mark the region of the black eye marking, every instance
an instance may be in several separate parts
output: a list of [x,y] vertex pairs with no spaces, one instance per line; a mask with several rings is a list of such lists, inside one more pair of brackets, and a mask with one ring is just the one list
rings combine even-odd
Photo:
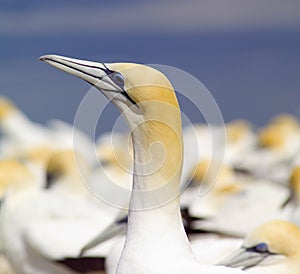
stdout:
[[261,259],[253,263],[242,268],[242,270],[247,270],[247,269],[252,267],[258,265],[270,255],[277,255],[277,253],[273,253],[268,250],[268,246],[266,243],[262,242],[252,247],[244,247],[245,251],[248,252],[253,252],[261,254]]
[[[103,68],[99,67],[99,66],[83,64],[80,64],[74,61],[70,61],[68,62],[72,63],[90,68],[102,70],[104,73],[105,71],[106,76],[110,77],[113,82],[123,90],[121,93],[124,96],[134,105],[138,106],[139,107],[135,101],[130,97],[124,88],[125,81],[124,77],[121,73],[117,72],[114,71],[110,69],[103,63],[101,64],[105,67]],[[79,69],[75,68],[71,66],[67,65],[55,60],[50,60],[52,61],[63,65],[68,67],[72,69],[88,75],[99,80],[104,81],[105,76],[100,77],[96,77],[96,76]],[[88,82],[93,85],[95,84]]]
[[105,66],[109,71],[107,71],[107,75],[114,83],[116,85],[122,89],[122,92],[119,94],[121,94],[127,99],[134,105],[138,107],[139,108],[138,104],[132,99],[126,91],[124,87],[125,83],[125,81],[124,77],[121,73],[114,71],[110,70]]
[[269,253],[268,246],[266,243],[259,243],[261,244],[257,244],[257,245],[252,247],[246,248],[246,251],[251,252],[263,253],[267,253],[272,254],[270,251]]
[[139,106],[137,104],[129,95],[124,89],[123,92],[120,93],[127,98],[132,104],[137,106],[139,109]]
[[102,63],[102,65],[103,65],[105,69],[104,72],[108,75],[113,73],[115,72],[111,70],[104,64],[106,63]]
[[136,102],[132,99],[126,91],[124,87],[125,83],[125,81],[124,77],[121,73],[113,71],[112,73],[108,74],[108,75],[113,82],[119,87],[123,90],[122,91],[121,94],[131,102],[132,104],[137,106],[138,107],[139,107]]

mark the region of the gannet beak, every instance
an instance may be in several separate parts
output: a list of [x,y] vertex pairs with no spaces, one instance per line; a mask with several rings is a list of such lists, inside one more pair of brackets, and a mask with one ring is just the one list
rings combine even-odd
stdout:
[[[103,63],[94,62],[81,60],[67,57],[55,55],[44,55],[39,58],[39,60],[43,61],[61,70],[76,76],[86,81],[96,87],[100,90],[105,94],[108,92],[123,93],[122,79],[122,75],[110,69],[107,64]],[[117,75],[119,77],[114,77]]]
[[111,224],[97,235],[97,236],[90,241],[82,248],[80,252],[79,257],[81,257],[89,250],[101,244],[106,241],[115,237],[116,236],[121,235],[126,233],[127,227],[127,222],[122,222],[122,219],[120,223],[116,222],[115,222]]
[[258,265],[261,262],[270,254],[266,253],[260,253],[251,251],[247,251],[247,249],[243,247],[231,255],[231,256],[217,264],[219,265],[228,266],[226,267],[240,268],[244,270],[250,267]]
[[291,191],[290,195],[287,198],[283,203],[281,206],[281,209],[283,209],[288,205],[292,205],[295,209],[297,206],[296,196],[294,192],[295,191]]

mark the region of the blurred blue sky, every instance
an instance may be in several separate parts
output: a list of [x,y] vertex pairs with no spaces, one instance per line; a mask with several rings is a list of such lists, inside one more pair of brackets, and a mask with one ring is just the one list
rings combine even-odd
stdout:
[[[59,118],[72,123],[78,105],[89,87],[86,83],[52,68],[36,59],[41,55],[51,53],[92,60],[108,62],[126,61],[142,63],[153,63],[171,65],[187,71],[195,76],[205,84],[218,103],[226,121],[237,118],[246,118],[259,125],[264,123],[274,114],[280,112],[290,112],[300,116],[300,0],[254,0],[250,1],[234,0],[161,0],[143,1],[133,0],[121,1],[77,0],[67,1],[0,0],[0,92],[10,98],[35,121],[43,122],[51,118]],[[195,122],[202,118],[197,114],[190,118]],[[109,123],[103,125],[103,130],[109,130]],[[117,115],[110,107],[108,112]]]

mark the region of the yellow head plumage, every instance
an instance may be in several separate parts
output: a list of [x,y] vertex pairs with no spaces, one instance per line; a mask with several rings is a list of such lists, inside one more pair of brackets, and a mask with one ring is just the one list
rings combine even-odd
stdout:
[[10,188],[20,188],[24,187],[34,179],[33,175],[29,169],[23,164],[22,163],[15,160],[1,160],[0,163],[0,196],[2,197],[6,190]]
[[53,174],[58,177],[70,176],[70,177],[74,176],[78,176],[84,170],[85,172],[88,168],[88,166],[84,158],[80,155],[71,150],[62,150],[60,151],[54,152],[49,158],[46,169],[48,174],[49,173]]
[[270,125],[278,125],[289,128],[294,129],[298,128],[299,127],[299,123],[297,118],[294,116],[290,114],[286,114],[286,113],[284,114],[280,114],[276,116],[271,120]]
[[[110,67],[123,75],[125,79],[125,88],[130,97],[137,103],[141,104],[142,103],[151,102],[151,106],[147,104],[147,108],[144,108],[142,104],[141,106],[142,109],[147,111],[154,110],[156,106],[153,102],[165,103],[173,106],[179,108],[177,100],[173,88],[171,84],[164,74],[155,69],[151,67],[139,64],[127,63],[117,63],[113,64],[110,64]],[[134,82],[130,80],[130,79],[134,79]]]
[[281,114],[272,119],[268,126],[267,126],[260,131],[258,135],[258,141],[261,146],[273,149],[282,149],[286,146],[288,142],[288,138],[295,135],[295,134],[299,134],[299,124],[297,118],[289,114]]
[[36,147],[28,150],[23,153],[22,156],[24,159],[34,163],[41,164],[44,166],[46,165],[50,157],[54,152],[50,147],[44,146],[39,146],[41,147]]
[[148,66],[137,64],[118,63],[114,64],[110,64],[110,68],[122,74],[125,80],[125,90],[132,100],[137,103],[139,110],[136,111],[143,117],[139,123],[133,128],[131,134],[135,135],[138,133],[148,137],[143,138],[146,162],[158,163],[158,173],[153,172],[153,187],[156,187],[154,181],[161,181],[155,178],[155,174],[164,177],[166,181],[170,181],[175,176],[179,176],[182,164],[182,147],[181,124],[180,108],[173,88],[171,84],[164,74],[157,70]]
[[288,137],[291,133],[291,129],[281,125],[272,125],[267,127],[266,127],[261,130],[258,135],[258,141],[261,146],[264,147],[272,149],[282,149],[285,147],[287,140]]
[[289,185],[294,194],[298,204],[300,204],[300,166],[298,166],[294,168],[290,176],[289,183]]
[[294,257],[298,257],[300,260],[300,248],[299,250],[300,242],[300,228],[294,224],[287,221],[281,220],[272,220],[260,226],[247,236],[245,240],[245,246],[250,247],[254,246],[260,243],[266,243],[270,252],[284,255],[290,258]]
[[1,121],[6,118],[13,113],[17,111],[17,109],[15,105],[9,100],[3,97],[0,97],[0,121]]
[[[158,182],[174,182],[179,189],[176,182],[180,179],[182,163],[182,148],[181,115],[179,105],[173,88],[166,76],[158,70],[145,65],[129,63],[102,63],[76,59],[62,56],[52,55],[44,55],[40,59],[62,70],[81,78],[93,85],[103,93],[121,112],[129,125],[135,146],[139,147],[139,151],[144,150],[140,155],[139,167],[144,170],[147,169],[149,188],[156,188]],[[137,161],[135,161],[135,170],[137,170]],[[136,157],[136,150],[134,154]]]
[[233,181],[234,173],[231,167],[225,164],[226,163],[220,164],[218,162],[206,160],[201,160],[197,165],[193,175],[193,181],[195,182],[204,183],[214,181],[216,180],[216,184],[213,190],[219,193],[234,193],[240,190],[240,187]]
[[235,143],[242,139],[250,130],[251,132],[251,126],[248,121],[242,120],[234,120],[226,125],[226,132],[227,138],[230,143]]

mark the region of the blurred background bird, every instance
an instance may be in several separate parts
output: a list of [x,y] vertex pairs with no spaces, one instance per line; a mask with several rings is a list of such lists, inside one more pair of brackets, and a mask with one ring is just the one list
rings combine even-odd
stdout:
[[281,220],[273,220],[265,223],[256,228],[247,235],[239,250],[235,252],[227,258],[221,263],[230,266],[234,266],[239,268],[246,269],[250,273],[272,273],[276,274],[291,273],[298,273],[300,267],[299,262],[299,251],[300,229],[298,226],[289,222]]

